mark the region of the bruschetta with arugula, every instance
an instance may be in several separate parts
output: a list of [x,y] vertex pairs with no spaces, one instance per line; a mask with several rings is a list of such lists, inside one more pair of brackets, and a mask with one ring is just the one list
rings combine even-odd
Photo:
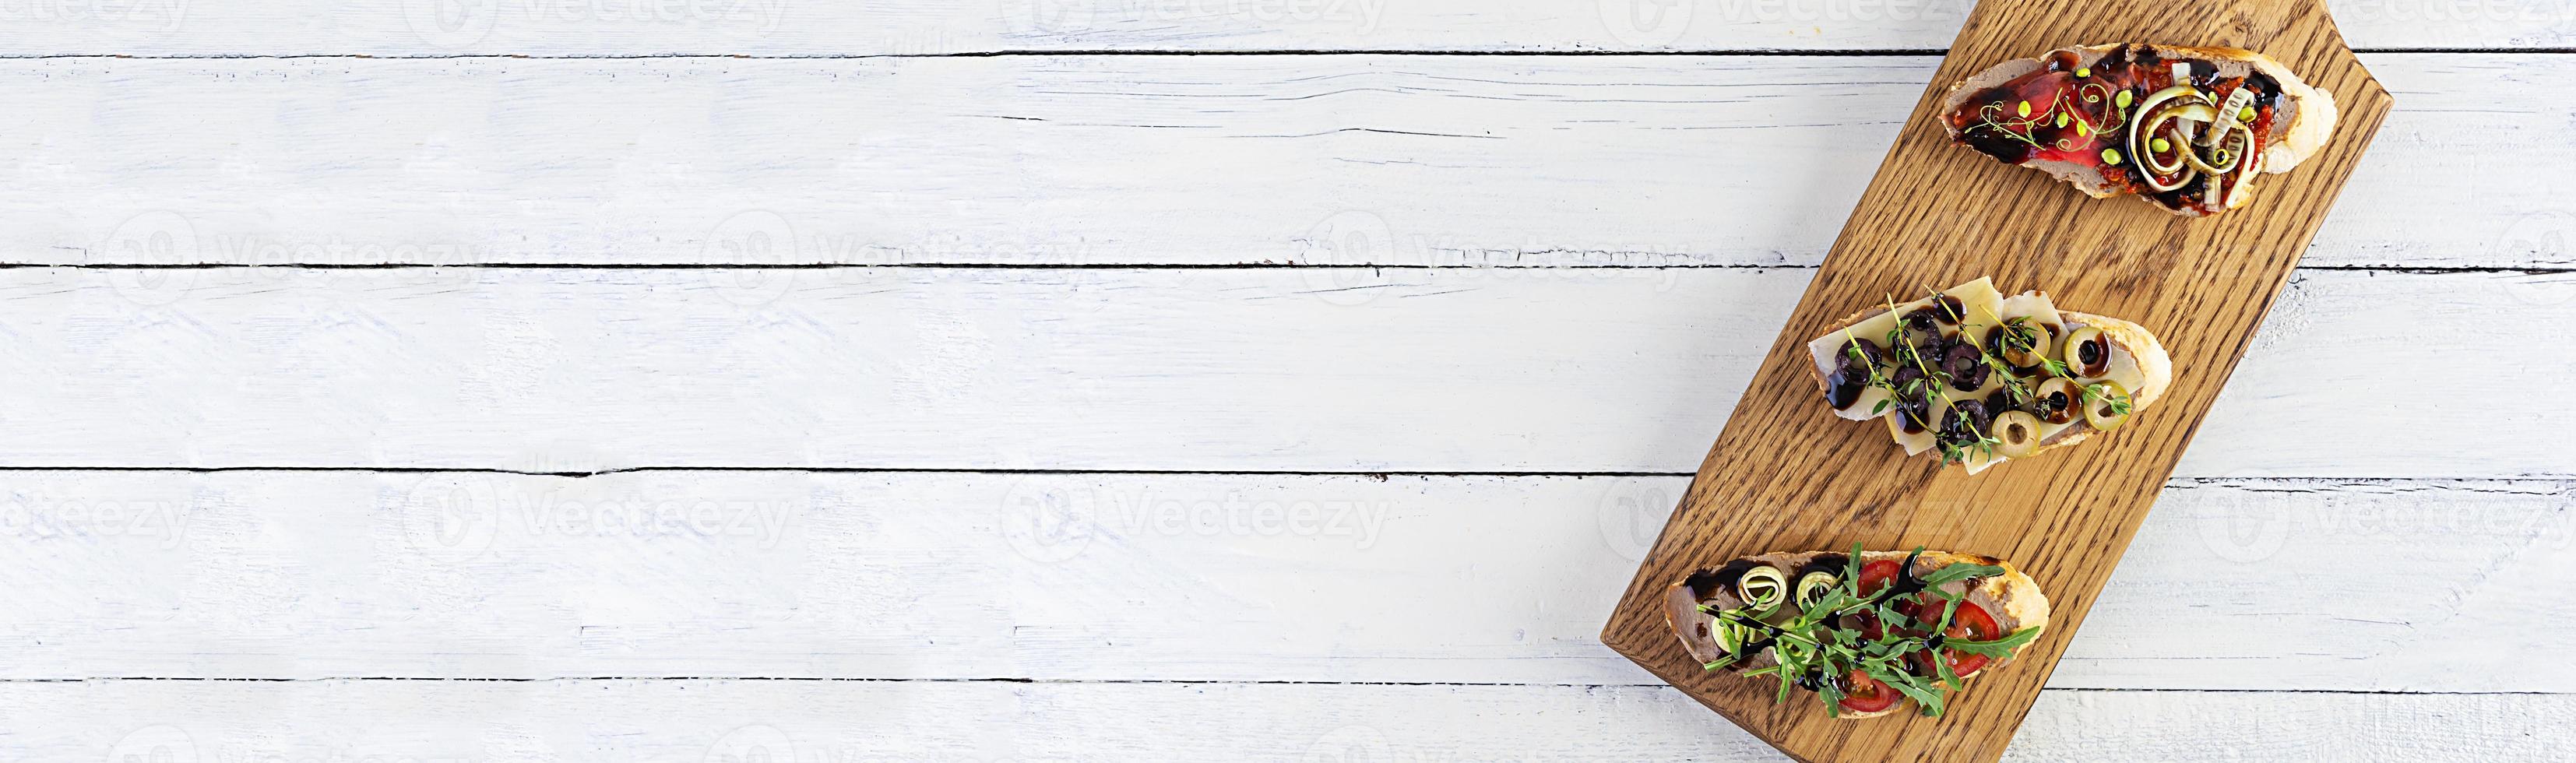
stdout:
[[1910,704],[1925,716],[1942,715],[1949,695],[1977,675],[2006,666],[2046,630],[2051,608],[2036,582],[2010,564],[1991,557],[1938,551],[1862,551],[1857,545],[1849,552],[1777,552],[1745,557],[1695,572],[1669,587],[1664,599],[1667,621],[1687,651],[1705,669],[1776,681],[1776,702],[1786,702],[1796,689],[1816,694],[1828,715],[1850,719],[1888,715]]

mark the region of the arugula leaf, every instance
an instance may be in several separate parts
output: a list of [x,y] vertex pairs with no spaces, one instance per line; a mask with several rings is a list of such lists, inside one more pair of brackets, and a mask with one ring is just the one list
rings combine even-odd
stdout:
[[1975,577],[1987,577],[2004,574],[2005,570],[2000,566],[1976,564],[1954,563],[1943,567],[1922,578],[1923,585],[1930,587]]
[[1882,666],[1873,664],[1862,667],[1866,674],[1918,703],[1927,709],[1927,714],[1938,716],[1943,700],[1938,690],[1920,685],[1921,678]]
[[2035,639],[2043,629],[2039,627],[2030,627],[2021,629],[2003,638],[1987,641],[1944,640],[1942,647],[1995,658],[2009,657],[2014,649]]

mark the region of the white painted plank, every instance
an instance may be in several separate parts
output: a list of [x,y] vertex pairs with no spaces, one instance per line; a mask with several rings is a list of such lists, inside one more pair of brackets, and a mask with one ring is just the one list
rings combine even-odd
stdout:
[[[300,269],[136,270],[27,268],[1,271],[0,464],[19,466],[325,466],[485,468],[556,472],[647,466],[1486,472],[1690,472],[1715,436],[1810,271],[1734,269],[1263,269],[1099,270],[878,268],[799,270]],[[2180,476],[2490,477],[2576,475],[2564,442],[2576,409],[2544,403],[2544,380],[2576,377],[2562,338],[2576,333],[2576,274],[2314,272],[2293,283],[2179,467]]]
[[[10,613],[0,678],[119,677],[313,678],[383,676],[535,678],[601,676],[1654,683],[1594,638],[1687,478],[895,474],[645,472],[575,478],[480,474],[18,472],[0,497],[8,544],[0,572],[0,610]],[[2259,481],[2177,484],[2151,516],[2051,684],[2063,688],[2576,691],[2576,669],[2557,657],[2576,606],[2557,593],[2576,583],[2576,556],[2568,553],[2576,484],[2538,481]],[[2405,574],[2355,574],[2387,560],[2404,560]]]
[[[814,263],[1603,265],[1804,264],[1819,262],[1935,64],[1933,57],[1069,56],[882,60],[170,60],[60,59],[0,61],[13,163],[0,171],[1,261],[44,264],[167,263]],[[2576,55],[2391,55],[2364,58],[2399,97],[2392,116],[2306,259],[2312,265],[2529,267],[2576,265],[2576,218],[2560,202],[2576,189],[2576,102],[2530,97],[2576,77]]]
[[[327,682],[117,682],[0,684],[0,707],[15,728],[0,737],[0,752],[14,759],[213,763],[217,761],[705,761],[709,763],[908,760],[1127,761],[1289,760],[1388,763],[1475,760],[1779,760],[1778,754],[1675,691],[1661,687],[939,683],[935,682],[565,681],[536,683],[331,681]],[[2576,755],[2576,741],[2556,719],[2576,709],[2576,698],[2562,695],[2407,695],[2051,691],[2043,693],[2005,757],[2012,761],[2290,761],[2551,760]]]
[[[679,53],[790,56],[960,53],[1008,50],[1248,50],[1631,51],[1925,49],[1949,46],[1972,5],[1968,0],[1224,0],[883,0],[865,3],[799,3],[782,0],[677,0],[638,2],[555,0],[180,1],[21,2],[0,15],[0,54],[23,55],[648,55]],[[2332,0],[2328,5],[2350,43],[2360,47],[2467,48],[2566,46],[2576,41],[2576,10],[2563,0]]]

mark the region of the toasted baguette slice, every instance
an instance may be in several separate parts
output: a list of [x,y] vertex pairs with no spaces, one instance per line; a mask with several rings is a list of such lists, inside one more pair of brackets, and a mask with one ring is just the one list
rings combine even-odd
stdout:
[[[2028,452],[2012,447],[1946,447],[1938,426],[1913,432],[1896,417],[1907,414],[1897,378],[1905,366],[1942,371],[1936,364],[1916,363],[1887,341],[1908,315],[1928,310],[1961,312],[1960,320],[1938,322],[1942,342],[1964,342],[1992,354],[1997,345],[1988,342],[1995,327],[2010,322],[2045,328],[2043,361],[2009,371],[1986,367],[1984,382],[1970,390],[1931,383],[1932,399],[1912,408],[1946,425],[1952,413],[1972,410],[1962,402],[1978,403],[1964,421],[1973,422],[1952,444],[1969,443],[1985,435],[2019,443],[2027,440],[2009,435],[2024,430],[1995,427],[2003,422],[2004,406],[1994,404],[2017,400],[2002,391],[2008,384],[2027,394],[2045,389],[2053,362],[2075,373],[2066,385],[2080,397],[2084,389],[2106,381],[2129,394],[2130,412],[2123,422],[2159,400],[2172,381],[2171,355],[2151,333],[2136,323],[2100,315],[2058,309],[2044,292],[2027,292],[2006,298],[1983,278],[1902,304],[1890,299],[1848,317],[1809,344],[1812,372],[1821,392],[1839,417],[1855,421],[1882,420],[1891,438],[1911,456],[1938,450],[1944,459],[1962,463],[1972,475],[2013,458],[2026,458],[2103,433],[2078,412],[2070,422],[2056,423],[2033,421]],[[2097,329],[2109,345],[2110,357],[2100,373],[2086,373],[2067,362],[2062,342],[2078,330]],[[1865,375],[1846,366],[1841,355],[1856,343],[1867,343],[1867,352],[1880,354],[1875,373]],[[2041,406],[2025,404],[2022,412],[2037,416]]]
[[[2260,53],[2235,48],[2129,44],[2107,44],[2060,49],[2043,56],[2002,62],[1952,86],[1942,105],[1943,122],[1953,140],[2005,162],[2044,171],[2097,198],[2133,193],[2177,214],[2198,217],[2240,207],[2250,201],[2254,174],[2287,172],[2317,152],[2331,137],[2340,112],[2331,95],[2310,86],[2280,62]],[[2153,135],[2132,137],[2143,120],[2166,113],[2166,108],[2148,108],[2159,92],[2180,83],[2197,91],[2170,103],[2177,108],[2197,100],[2218,110],[2227,110],[2229,95],[2242,88],[2251,96],[2234,111],[2251,113],[2252,120],[2230,113],[2215,120],[2197,119],[2210,114],[2179,113]],[[2141,153],[2186,162],[2173,148],[2204,145],[2194,157],[2252,156],[2236,165],[2213,165],[2228,172],[2203,172],[2186,164],[2175,173],[2150,173],[2141,160]],[[2227,141],[2198,141],[2212,128],[2234,129],[2241,124],[2254,139],[2248,152],[2227,152]],[[2151,151],[2157,135],[2167,136],[2165,153]],[[2173,76],[2177,63],[2187,68],[2185,78]]]
[[[1839,576],[1846,570],[1849,554],[1838,552],[1771,552],[1740,558],[1720,566],[1700,570],[1669,587],[1664,600],[1667,623],[1692,658],[1705,666],[1730,656],[1712,631],[1713,617],[1702,610],[1726,610],[1744,605],[1736,587],[1745,572],[1765,565],[1780,569],[1792,584],[1810,572],[1823,571]],[[1918,579],[1953,564],[1978,564],[2002,567],[2002,574],[1943,584],[1940,588],[1960,594],[1993,617],[2001,633],[2010,634],[2025,628],[2046,629],[2051,606],[2035,581],[2009,563],[1987,556],[1947,552],[1864,551],[1861,555],[1862,564],[1886,560],[1902,563],[1911,555],[1914,561],[1908,577]],[[1738,673],[1777,664],[1776,653],[1768,645],[1721,668]],[[2036,640],[2017,646],[2008,657],[1995,659],[1977,672],[1961,677],[1965,681],[2009,663]],[[1851,719],[1881,716],[1906,707],[1908,703],[1901,701],[1881,711],[1862,713],[1843,709],[1838,717]],[[1777,624],[1795,615],[1783,611],[1768,620]]]

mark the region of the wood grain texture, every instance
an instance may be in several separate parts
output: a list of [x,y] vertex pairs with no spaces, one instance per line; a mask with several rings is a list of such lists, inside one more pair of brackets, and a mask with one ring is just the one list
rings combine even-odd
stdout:
[[[1603,641],[1792,756],[1804,760],[1997,760],[2118,560],[2392,103],[2352,56],[2319,3],[2302,1],[2122,6],[1991,0],[1979,4],[1699,472],[1698,477],[1604,631]],[[1950,84],[2003,60],[2100,40],[2226,45],[2265,51],[2335,98],[2344,113],[2331,142],[2292,174],[2274,177],[2255,205],[2206,220],[2181,219],[2133,199],[2091,200],[2041,173],[2005,167],[1948,143],[1934,109]],[[2040,461],[2014,463],[1973,478],[1929,459],[1895,460],[1886,453],[1884,429],[1838,421],[1818,402],[1803,344],[1843,316],[1917,284],[1952,284],[1990,275],[2007,293],[2042,287],[2073,309],[2127,318],[2154,329],[2172,354],[2177,374],[2165,397],[2122,432]],[[1728,673],[1705,671],[1683,653],[1660,612],[1661,591],[1694,568],[1769,550],[1838,549],[1855,544],[1874,549],[1931,548],[2001,556],[2031,572],[2054,604],[2048,630],[2020,659],[1954,696],[1941,719],[1905,714],[1859,722],[1831,718],[1806,698],[1775,706],[1770,688]]]
[[[1311,684],[1110,684],[672,680],[571,680],[542,682],[191,682],[135,681],[0,684],[0,709],[14,726],[0,741],[0,754],[19,760],[195,763],[292,761],[543,762],[667,761],[678,763],[941,761],[1168,761],[1253,760],[1415,763],[1446,761],[1759,761],[1777,759],[1761,742],[1718,721],[1669,687],[1315,685]],[[2254,692],[2051,692],[2044,693],[2007,756],[2014,761],[2291,761],[2552,760],[2576,754],[2576,741],[2551,723],[2576,708],[2576,698],[2560,695],[2375,695]]]
[[[1760,326],[1782,321],[1812,271],[1721,269],[1242,269],[1110,270],[890,268],[802,270],[521,269],[517,268],[120,270],[23,268],[0,271],[0,304],[11,312],[0,348],[0,463],[13,466],[490,468],[567,473],[636,466],[1486,472],[1683,472],[1722,425],[1768,345]],[[2576,429],[2576,409],[2542,406],[2497,419],[2488,404],[2530,395],[2529,379],[2576,377],[2576,354],[2551,350],[2576,330],[2576,274],[2314,272],[2292,286],[2178,472],[2185,476],[2511,477],[2576,475],[2563,435]],[[2449,389],[2396,407],[2388,389]]]
[[[876,60],[278,60],[0,59],[0,146],[19,159],[0,166],[0,205],[18,220],[0,231],[0,262],[51,264],[1130,264],[1301,264],[1513,267],[1816,265],[1938,60],[1929,56],[1344,56],[1057,56]],[[2302,263],[2405,268],[2576,266],[2576,218],[2561,201],[2575,192],[2576,102],[2523,96],[2576,78],[2573,55],[2377,54],[2363,61],[2405,97]]]
[[[861,4],[788,0],[479,0],[439,3],[422,0],[275,0],[268,2],[120,0],[113,2],[27,2],[0,11],[0,55],[240,56],[257,55],[449,56],[454,55],[641,56],[680,54],[791,56],[928,55],[1019,50],[1217,51],[1326,50],[1490,52],[1928,49],[1948,45],[1974,3],[1967,0],[980,0],[878,0]],[[2563,47],[2576,40],[2576,11],[2562,0],[2335,0],[2329,4],[2355,46],[2409,48]]]
[[[1094,681],[1302,681],[1655,684],[1593,636],[1689,480],[1685,477],[1434,477],[653,471],[575,478],[465,473],[330,472],[57,472],[12,474],[0,496],[0,612],[8,613],[0,681],[133,677],[263,679],[548,679],[589,676]],[[2169,486],[2049,685],[2060,688],[2576,693],[2559,634],[2530,624],[2576,621],[2576,603],[2551,594],[2576,583],[2576,482],[2223,480]],[[2408,575],[2344,576],[2352,559],[2408,559]],[[2172,606],[2175,590],[2194,591],[2189,608]]]

